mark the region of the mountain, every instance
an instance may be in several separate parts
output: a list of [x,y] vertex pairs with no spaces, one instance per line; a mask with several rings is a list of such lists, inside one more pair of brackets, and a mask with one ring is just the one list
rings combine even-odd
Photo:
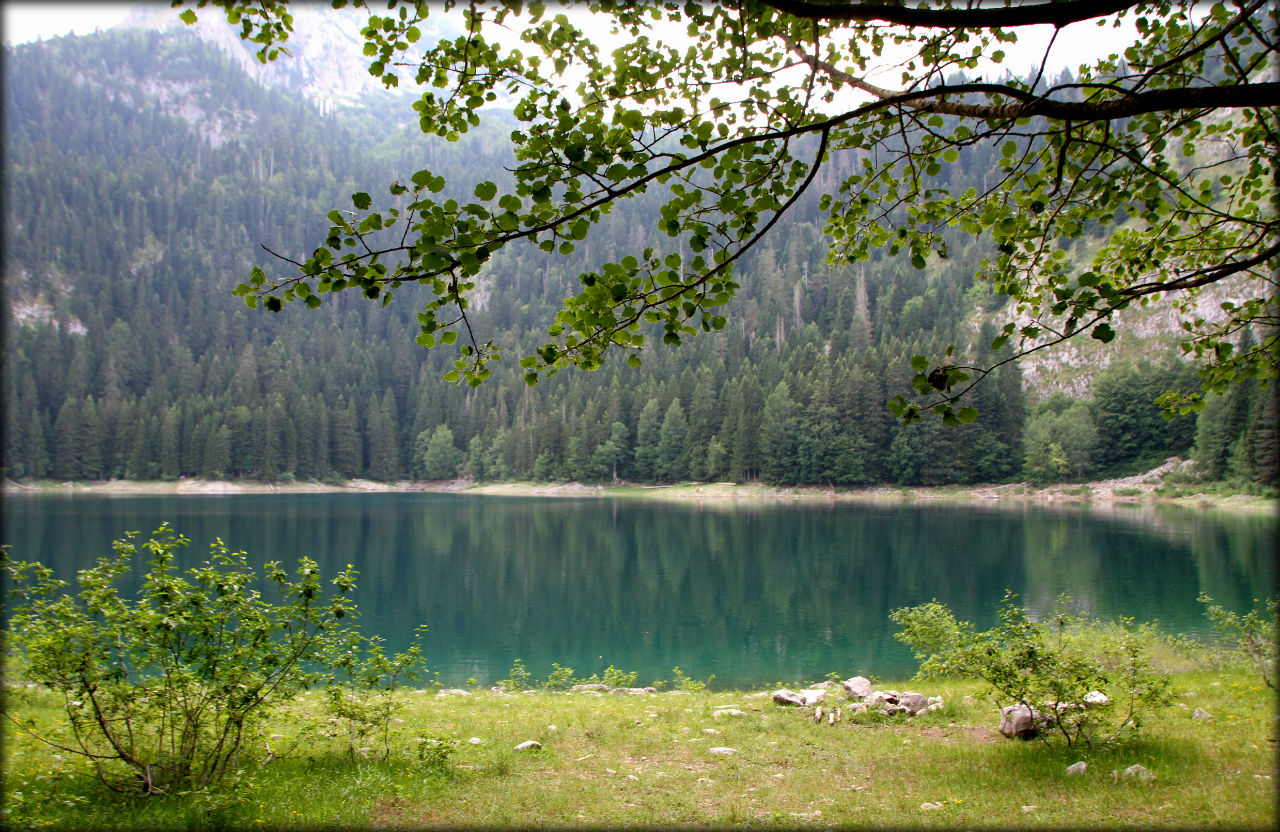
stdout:
[[[679,349],[650,346],[638,371],[614,359],[597,372],[565,371],[530,389],[516,361],[546,339],[545,326],[589,264],[666,239],[651,225],[663,197],[655,190],[624,202],[570,258],[511,248],[492,257],[472,319],[480,337],[509,345],[491,380],[475,390],[443,382],[454,355],[415,346],[418,287],[404,286],[387,308],[341,293],[316,310],[252,311],[230,293],[254,265],[278,266],[260,246],[301,259],[326,232],[325,212],[364,190],[382,199],[387,182],[427,166],[460,190],[510,163],[509,118],[499,114],[453,144],[423,137],[402,110],[344,63],[353,23],[325,12],[320,26],[298,16],[297,57],[265,68],[206,11],[194,32],[166,22],[168,9],[145,7],[119,30],[5,49],[4,84],[6,125],[4,283],[6,314],[3,388],[5,477],[31,479],[224,477],[388,480],[437,473],[442,458],[471,478],[665,481],[735,479],[841,484],[999,481],[1019,475],[1028,403],[1015,365],[978,388],[979,421],[955,430],[894,423],[883,403],[909,386],[909,356],[958,343],[978,361],[991,360],[970,276],[978,251],[956,249],[949,272],[921,272],[881,256],[855,268],[827,264],[817,204],[803,202],[741,266],[741,291],[726,331],[692,339]],[[1125,464],[1126,455],[1187,450],[1195,422],[1153,434],[1140,447],[1113,449],[1097,465]],[[819,184],[832,188],[849,161],[835,159]],[[1141,383],[1162,382],[1173,369],[1145,369]],[[980,175],[986,160],[974,157],[956,175]]]

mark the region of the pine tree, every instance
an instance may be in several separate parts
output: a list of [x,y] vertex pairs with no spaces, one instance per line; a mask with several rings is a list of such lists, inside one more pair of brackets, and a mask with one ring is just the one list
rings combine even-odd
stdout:
[[657,477],[658,453],[661,425],[661,409],[656,397],[651,397],[646,402],[640,414],[637,426],[634,453],[633,476],[637,481],[652,481]]
[[666,412],[660,429],[655,470],[658,479],[668,482],[676,482],[687,478],[689,464],[687,442],[687,424],[685,414],[679,398],[672,400]]

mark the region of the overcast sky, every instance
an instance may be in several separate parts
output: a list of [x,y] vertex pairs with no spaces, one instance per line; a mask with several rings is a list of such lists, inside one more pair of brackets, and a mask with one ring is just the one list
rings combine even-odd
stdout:
[[[4,40],[5,44],[16,44],[68,34],[89,34],[98,29],[106,29],[121,21],[133,3],[3,2]],[[1066,27],[1059,35],[1050,63],[1054,70],[1067,66],[1074,71],[1079,64],[1098,56],[1121,51],[1133,41],[1130,26],[1118,31],[1110,27],[1100,28],[1092,21]],[[1017,75],[1038,64],[1051,27],[1026,27],[1019,32],[1019,44],[1004,47],[1009,56],[1004,65]],[[217,13],[217,9],[205,9],[204,14]]]

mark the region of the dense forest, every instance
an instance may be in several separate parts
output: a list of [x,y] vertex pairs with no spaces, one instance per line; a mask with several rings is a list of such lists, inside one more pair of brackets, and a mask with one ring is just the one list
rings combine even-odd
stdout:
[[[4,85],[6,130],[5,209],[4,476],[14,480],[249,478],[266,480],[437,479],[673,482],[731,480],[842,485],[1071,480],[1136,470],[1173,454],[1196,454],[1208,478],[1274,485],[1277,447],[1275,391],[1241,383],[1196,416],[1165,421],[1152,401],[1159,392],[1195,380],[1194,371],[1176,360],[1111,363],[1095,375],[1089,400],[1024,390],[1017,364],[1006,365],[974,390],[978,421],[951,429],[934,420],[898,425],[884,403],[910,387],[912,353],[938,354],[953,343],[975,364],[998,360],[985,350],[1001,300],[970,278],[982,253],[958,240],[949,261],[923,271],[888,257],[852,267],[828,265],[816,200],[798,205],[741,265],[741,290],[726,330],[692,339],[679,347],[650,346],[638,370],[614,359],[594,373],[570,369],[529,388],[516,361],[547,339],[545,329],[585,263],[613,256],[611,240],[630,250],[657,239],[658,192],[618,205],[605,230],[568,257],[507,249],[493,257],[473,319],[479,335],[510,346],[491,378],[477,389],[444,382],[452,356],[415,345],[417,303],[409,286],[388,307],[334,295],[317,311],[254,312],[230,293],[254,265],[272,263],[259,245],[304,258],[326,230],[325,213],[359,190],[385,194],[385,183],[428,165],[460,188],[501,171],[511,126],[496,117],[454,144],[422,137],[400,103],[325,112],[284,90],[263,88],[212,48],[188,35],[124,30],[5,49]],[[981,181],[991,162],[975,150],[949,173],[958,189]],[[817,191],[831,190],[854,161],[837,159],[824,170]]]

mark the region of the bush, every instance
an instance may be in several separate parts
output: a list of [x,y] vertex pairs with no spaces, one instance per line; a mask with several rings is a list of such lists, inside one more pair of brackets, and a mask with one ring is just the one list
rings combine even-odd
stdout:
[[515,658],[507,678],[498,680],[494,683],[505,691],[519,691],[530,689],[533,685],[534,680],[532,674],[528,672],[520,658]]
[[349,568],[334,579],[335,595],[326,600],[315,561],[301,559],[294,579],[274,561],[265,565],[266,578],[282,599],[270,604],[253,587],[257,579],[243,552],[230,553],[220,540],[214,542],[210,559],[188,572],[189,580],[174,572],[175,553],[190,542],[164,525],[143,545],[152,557],[137,601],[122,597],[115,583],[130,571],[137,551],[134,532],[113,543],[114,554],[78,573],[79,592],[72,596],[44,565],[11,560],[7,551],[0,554],[0,566],[13,584],[8,636],[31,678],[61,694],[71,731],[61,742],[20,724],[4,704],[6,717],[44,742],[88,759],[100,781],[113,790],[154,794],[213,786],[233,770],[240,750],[271,709],[321,677],[316,664],[342,630],[342,621],[355,607],[347,598],[355,584],[355,572]]
[[325,713],[345,728],[349,757],[353,759],[357,753],[367,757],[367,750],[357,744],[376,738],[382,747],[381,760],[390,756],[393,716],[405,707],[395,698],[397,688],[420,677],[424,671],[419,640],[426,629],[425,625],[417,628],[411,646],[403,652],[387,656],[380,637],[367,637],[357,631],[349,629],[329,644],[327,652],[320,660],[328,670],[325,681]]
[[[1213,603],[1213,598],[1203,593],[1197,598],[1206,608],[1205,613],[1218,631],[1232,641],[1238,653],[1251,663],[1269,688],[1277,690],[1276,659],[1278,646],[1277,641],[1277,598],[1268,599],[1265,604],[1266,614],[1256,608],[1245,615],[1241,616]],[[1255,605],[1261,602],[1255,598]]]
[[[1062,595],[1043,622],[1033,620],[1008,591],[1001,604],[999,627],[977,633],[969,622],[959,622],[945,605],[936,602],[894,610],[889,617],[904,629],[895,636],[910,646],[920,663],[920,676],[954,675],[986,680],[999,707],[1016,703],[1041,712],[1048,735],[1062,737],[1069,746],[1080,740],[1090,743],[1095,739],[1117,740],[1139,729],[1146,713],[1169,703],[1169,678],[1151,668],[1150,651],[1156,639],[1154,624],[1135,626],[1130,618],[1111,624],[1092,621],[1086,614],[1070,611],[1068,598]],[[1095,691],[1106,695],[1106,703],[1086,705]]]

